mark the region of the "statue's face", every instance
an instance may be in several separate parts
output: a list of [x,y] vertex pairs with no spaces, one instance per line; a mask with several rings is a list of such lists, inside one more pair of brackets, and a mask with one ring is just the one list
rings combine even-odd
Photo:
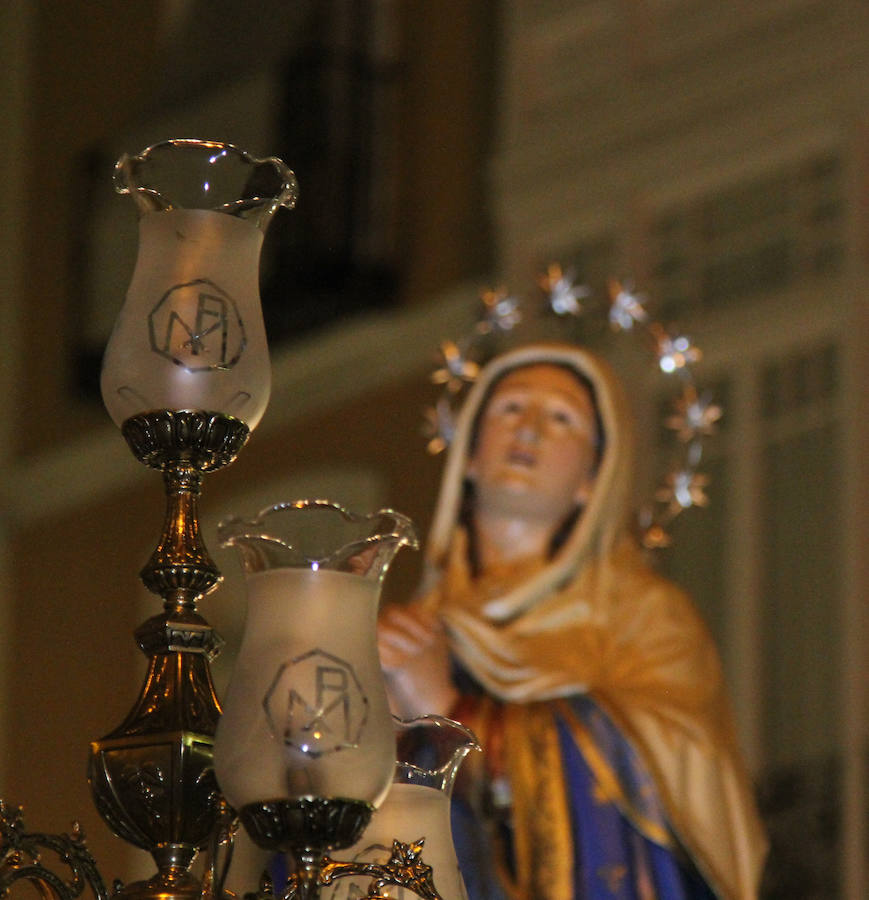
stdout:
[[594,483],[598,437],[593,400],[588,389],[566,369],[551,364],[537,364],[511,371],[497,383],[480,417],[476,446],[466,473],[475,483],[478,508],[521,516],[550,518],[559,524],[577,504],[585,504]]

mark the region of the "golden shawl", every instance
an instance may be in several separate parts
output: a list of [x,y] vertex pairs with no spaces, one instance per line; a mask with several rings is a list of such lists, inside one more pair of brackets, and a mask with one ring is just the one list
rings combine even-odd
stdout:
[[[463,408],[448,459],[426,555],[431,602],[439,604],[456,658],[494,698],[509,704],[531,705],[586,692],[604,709],[642,758],[655,781],[672,830],[716,893],[725,900],[755,899],[767,844],[741,760],[718,655],[708,632],[685,593],[647,568],[626,530],[632,470],[631,417],[619,385],[608,368],[589,352],[570,346],[538,345],[507,353],[486,367]],[[592,497],[572,533],[552,560],[509,585],[490,585],[469,576],[464,535],[457,523],[469,441],[476,416],[493,381],[514,367],[539,363],[553,363],[574,368],[593,384],[606,442]]]

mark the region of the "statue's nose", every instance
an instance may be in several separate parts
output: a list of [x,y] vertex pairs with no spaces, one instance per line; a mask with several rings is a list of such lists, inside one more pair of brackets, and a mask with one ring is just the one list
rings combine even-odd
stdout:
[[524,411],[517,425],[517,436],[524,440],[531,441],[537,441],[541,435],[543,427],[543,416],[541,410],[532,406],[528,406]]

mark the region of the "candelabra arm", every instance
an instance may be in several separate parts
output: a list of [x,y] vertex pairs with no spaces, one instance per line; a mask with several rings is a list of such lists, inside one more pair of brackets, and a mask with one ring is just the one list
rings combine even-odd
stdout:
[[[108,900],[109,894],[92,856],[86,845],[84,834],[76,823],[71,834],[53,835],[26,832],[21,808],[12,809],[0,799],[0,897],[5,897],[14,884],[20,881],[30,882],[43,900],[76,900],[88,886],[97,900]],[[71,870],[69,876],[61,876],[44,864],[42,854],[45,849],[56,854],[59,863]]]
[[225,897],[224,886],[231,865],[234,847],[234,841],[239,825],[238,819],[230,806],[222,798],[219,803],[220,810],[217,824],[213,831],[208,849],[200,895],[200,900],[221,900]]
[[384,889],[390,886],[406,889],[426,900],[443,900],[433,883],[433,869],[421,859],[424,837],[411,843],[394,840],[390,859],[385,863],[358,861],[336,861],[325,855],[321,846],[297,846],[292,854],[295,861],[295,868],[282,890],[273,890],[270,880],[263,881],[258,892],[245,894],[245,900],[314,900],[319,900],[321,889],[344,877],[371,878],[366,897],[370,900],[386,900]]
[[[325,886],[342,877],[370,877],[372,881],[366,896],[371,900],[378,900],[384,896],[384,888],[390,886],[406,888],[425,900],[442,900],[433,882],[432,868],[422,860],[422,850],[425,839],[421,838],[417,841],[407,844],[395,839],[389,861],[384,864],[359,861],[348,862],[334,861],[328,858],[322,859],[320,867],[320,884]],[[291,900],[287,896],[282,900]]]

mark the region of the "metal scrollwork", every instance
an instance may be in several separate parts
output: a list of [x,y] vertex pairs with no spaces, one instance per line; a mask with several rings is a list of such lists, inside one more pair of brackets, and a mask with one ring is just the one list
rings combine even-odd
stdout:
[[[26,832],[21,808],[11,808],[0,799],[0,897],[5,897],[17,882],[26,881],[36,888],[43,900],[73,900],[81,895],[88,886],[97,900],[109,900],[109,894],[92,856],[86,846],[84,834],[78,825],[74,824],[71,834],[53,835]],[[42,855],[45,850],[57,855],[57,866],[67,866],[69,874],[60,875],[42,862]]]
[[[425,900],[442,900],[433,883],[432,868],[421,859],[424,839],[408,843],[394,840],[389,861],[384,864],[360,861],[352,862],[338,862],[328,859],[324,860],[321,872],[320,883],[325,886],[342,877],[368,877],[372,879],[367,895],[368,900],[385,900],[384,888],[394,886],[407,889]],[[289,888],[281,900],[296,900],[296,896]],[[290,878],[290,888],[294,887]]]

